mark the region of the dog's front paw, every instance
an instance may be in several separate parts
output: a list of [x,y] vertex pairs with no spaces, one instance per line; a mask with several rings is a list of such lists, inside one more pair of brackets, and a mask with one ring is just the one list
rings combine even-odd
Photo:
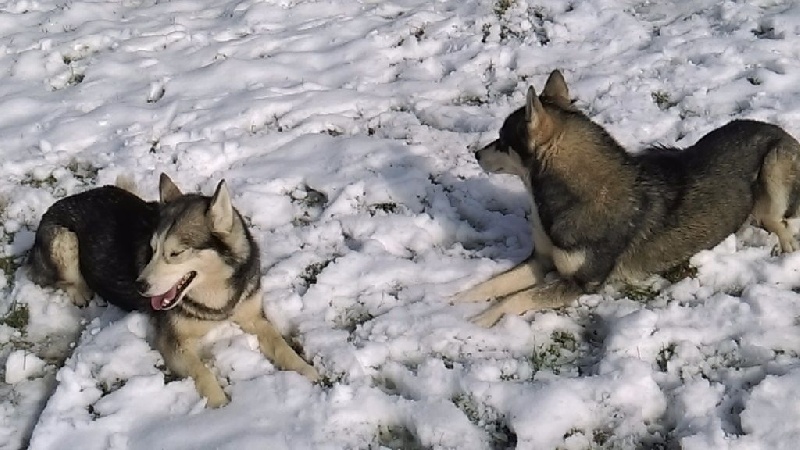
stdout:
[[794,237],[787,239],[779,239],[779,243],[773,247],[772,252],[771,251],[772,256],[780,256],[781,254],[794,252],[800,249],[800,245]]
[[317,370],[311,365],[307,365],[306,367],[297,371],[306,377],[313,383],[318,382],[321,378],[321,377]]
[[229,399],[222,388],[218,383],[207,382],[203,384],[197,383],[198,392],[199,392],[201,396],[205,397],[207,401],[206,405],[211,408],[218,408],[224,406],[229,403]]
[[451,296],[449,300],[449,304],[465,303],[469,303],[485,301],[489,300],[491,296],[489,292],[484,292],[485,290],[479,284],[478,286],[465,290],[467,291],[460,292]]
[[205,396],[207,400],[206,405],[210,408],[218,408],[226,405],[230,402],[227,396],[220,388],[219,392],[211,393]]
[[500,308],[495,307],[491,307],[485,311],[475,316],[470,319],[471,322],[477,325],[485,328],[489,328],[496,324],[502,317],[504,313]]

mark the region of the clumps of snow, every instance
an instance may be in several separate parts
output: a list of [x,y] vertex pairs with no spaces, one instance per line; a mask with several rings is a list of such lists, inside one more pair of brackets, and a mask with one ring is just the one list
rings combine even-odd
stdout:
[[[567,448],[793,448],[798,436],[797,388],[800,255],[770,256],[775,238],[751,226],[691,260],[692,269],[672,281],[656,277],[639,286],[606,289],[562,310],[506,318],[490,331],[475,327],[466,319],[486,305],[448,305],[449,296],[523,260],[531,251],[528,196],[518,179],[481,172],[471,152],[494,139],[505,115],[521,105],[526,89],[557,67],[564,71],[577,105],[632,151],[656,143],[684,146],[735,117],[772,121],[800,137],[799,6],[786,3],[720,2],[506,1],[339,0],[275,2],[107,2],[24,0],[0,6],[0,132],[3,136],[0,188],[0,369],[0,449],[305,448]],[[145,199],[157,198],[157,175],[164,170],[186,191],[209,192],[224,177],[261,250],[264,312],[325,378],[315,386],[296,373],[279,371],[259,353],[254,338],[229,325],[217,329],[204,341],[208,361],[233,401],[223,409],[207,410],[190,380],[175,379],[149,341],[150,323],[140,314],[125,315],[96,298],[84,310],[73,306],[62,291],[32,285],[21,265],[42,214],[58,198],[129,175]]]
[[46,364],[43,360],[39,358],[34,354],[21,349],[14,351],[8,355],[5,365],[5,383],[11,384],[15,384],[28,378],[40,376]]

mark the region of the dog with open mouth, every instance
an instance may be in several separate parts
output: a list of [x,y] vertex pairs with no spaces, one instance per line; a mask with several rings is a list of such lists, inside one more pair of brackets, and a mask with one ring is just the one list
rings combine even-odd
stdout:
[[320,379],[317,371],[299,356],[264,316],[261,298],[259,249],[239,212],[234,208],[224,180],[219,183],[212,197],[193,193],[183,194],[167,175],[162,173],[159,186],[160,200],[159,222],[150,241],[152,256],[140,273],[135,285],[141,295],[149,299],[155,321],[155,345],[164,357],[167,366],[174,374],[192,377],[200,394],[207,398],[209,407],[225,405],[229,400],[215,376],[201,361],[199,341],[214,327],[224,321],[231,321],[257,337],[261,352],[280,368],[295,371],[314,381]]
[[201,360],[199,341],[214,327],[224,321],[233,321],[246,332],[257,336],[261,352],[282,369],[293,370],[315,381],[319,379],[317,371],[299,356],[264,316],[261,299],[259,249],[239,213],[232,205],[230,195],[224,181],[219,183],[213,196],[182,193],[167,175],[161,174],[159,187],[160,201],[148,202],[137,196],[132,182],[118,180],[117,185],[94,188],[59,200],[46,211],[37,230],[34,244],[28,256],[28,275],[36,284],[63,288],[77,306],[85,306],[95,292],[108,302],[129,311],[138,310],[150,314],[154,325],[155,343],[170,370],[177,375],[193,379],[200,394],[207,398],[207,406],[216,407],[227,404],[228,398],[217,379]]

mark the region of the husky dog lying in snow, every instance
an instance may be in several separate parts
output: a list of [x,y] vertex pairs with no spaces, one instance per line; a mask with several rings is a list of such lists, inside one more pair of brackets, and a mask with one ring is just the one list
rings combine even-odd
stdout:
[[259,249],[238,212],[233,206],[225,182],[221,181],[212,197],[195,194],[182,194],[169,177],[162,173],[160,181],[160,203],[147,203],[125,190],[110,186],[95,189],[57,201],[43,216],[29,259],[31,277],[37,284],[62,286],[79,304],[84,304],[93,290],[110,302],[126,309],[150,310],[155,328],[155,343],[170,370],[178,375],[192,377],[199,392],[211,407],[223,406],[229,400],[217,379],[201,360],[199,342],[213,327],[226,320],[235,322],[246,332],[256,334],[262,353],[282,368],[296,371],[315,381],[319,378],[318,372],[298,355],[264,316],[261,303]]
[[[752,218],[766,230],[777,235],[776,253],[797,251],[798,245],[785,220],[797,215],[800,196],[800,143],[776,125],[747,120],[735,120],[709,133],[685,150],[657,147],[630,155],[601,127],[573,107],[561,72],[553,71],[539,97],[531,86],[524,106],[508,116],[499,133],[499,138],[476,153],[479,165],[488,172],[518,175],[524,182],[532,199],[533,256],[514,268],[496,276],[457,296],[455,301],[477,301],[500,297],[500,301],[472,319],[475,323],[490,327],[505,314],[521,314],[527,311],[565,306],[583,293],[596,292],[604,283],[615,280],[634,280],[668,270],[702,250],[714,247]],[[544,281],[544,275],[553,268],[558,273],[554,280]]]

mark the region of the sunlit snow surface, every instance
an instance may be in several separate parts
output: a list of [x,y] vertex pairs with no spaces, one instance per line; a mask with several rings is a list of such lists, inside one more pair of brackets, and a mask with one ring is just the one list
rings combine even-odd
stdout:
[[[20,331],[4,320],[0,334],[0,448],[63,449],[376,449],[380,448],[525,449],[795,449],[800,438],[800,294],[800,255],[770,257],[775,239],[752,227],[692,259],[698,274],[673,284],[657,279],[645,294],[612,290],[583,298],[566,310],[506,318],[493,329],[479,329],[467,320],[486,304],[449,306],[447,297],[521,261],[531,251],[527,196],[518,179],[482,173],[471,151],[493,139],[505,115],[521,105],[528,84],[540,88],[551,69],[562,68],[578,106],[632,151],[652,143],[685,146],[736,116],[772,121],[800,137],[800,6],[778,1],[673,2],[528,0],[338,0],[320,1],[190,0],[186,1],[0,0],[0,186],[4,274],[0,315],[27,305],[29,323]],[[146,198],[155,199],[158,173],[164,171],[185,190],[208,193],[224,177],[261,247],[264,307],[271,320],[300,347],[327,380],[315,386],[296,373],[279,371],[258,352],[255,338],[224,325],[208,338],[209,359],[233,401],[221,410],[206,410],[191,381],[165,375],[161,357],[149,343],[146,317],[106,307],[98,298],[85,310],[72,306],[63,292],[34,286],[15,265],[28,249],[42,212],[57,199],[130,174]]]

